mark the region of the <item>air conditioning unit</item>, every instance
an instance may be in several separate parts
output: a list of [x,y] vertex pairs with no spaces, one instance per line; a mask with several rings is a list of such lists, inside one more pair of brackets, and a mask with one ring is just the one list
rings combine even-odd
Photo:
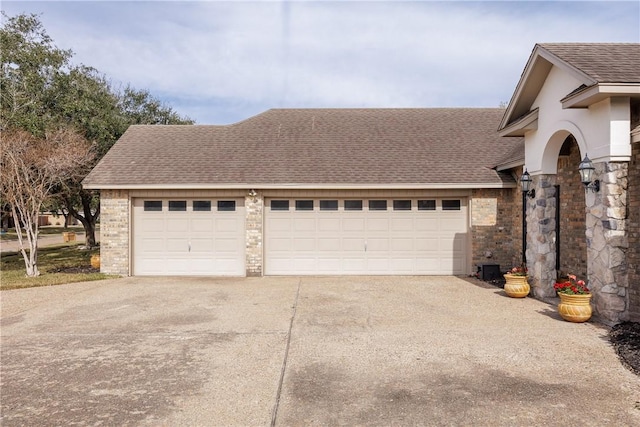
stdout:
[[502,277],[499,264],[482,264],[478,266],[478,277],[484,281],[488,281],[498,279]]

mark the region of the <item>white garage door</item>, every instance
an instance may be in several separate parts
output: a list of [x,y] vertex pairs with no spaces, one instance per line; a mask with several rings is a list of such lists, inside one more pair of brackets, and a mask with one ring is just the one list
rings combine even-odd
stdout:
[[265,216],[265,273],[275,275],[300,274],[344,274],[437,275],[466,274],[467,221],[467,199],[426,199],[271,199],[266,201]]
[[188,199],[173,198],[171,199],[134,199],[133,222],[133,271],[135,275],[245,275],[244,248],[244,200]]

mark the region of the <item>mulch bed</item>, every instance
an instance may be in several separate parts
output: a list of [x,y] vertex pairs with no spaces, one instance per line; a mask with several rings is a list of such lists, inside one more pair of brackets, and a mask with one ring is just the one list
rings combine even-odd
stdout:
[[609,336],[611,342],[623,365],[640,377],[640,323],[634,322],[624,322],[612,327]]
[[52,273],[59,273],[80,274],[99,273],[101,269],[97,269],[90,266],[61,266],[63,267],[58,267],[47,270],[47,272]]

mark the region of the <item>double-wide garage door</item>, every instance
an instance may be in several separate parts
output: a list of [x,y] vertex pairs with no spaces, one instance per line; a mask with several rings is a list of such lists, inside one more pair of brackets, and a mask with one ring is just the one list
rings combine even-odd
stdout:
[[245,275],[245,270],[245,224],[244,199],[197,199],[173,198],[171,199],[133,199],[133,273],[137,275]]
[[283,199],[267,199],[265,209],[265,274],[277,275],[316,274],[399,274],[449,275],[465,273],[468,223],[466,199],[309,199]]

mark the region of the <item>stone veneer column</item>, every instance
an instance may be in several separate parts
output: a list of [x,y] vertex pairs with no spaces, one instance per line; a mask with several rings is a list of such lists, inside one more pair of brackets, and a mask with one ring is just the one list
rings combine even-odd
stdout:
[[586,228],[588,268],[588,284],[594,295],[593,300],[596,314],[606,321],[613,323],[626,319],[628,315],[627,308],[628,293],[627,289],[629,285],[626,251],[629,245],[627,233],[627,207],[628,163],[596,163],[595,179],[601,179],[600,190],[597,194],[589,190],[586,195],[587,213]]
[[100,238],[101,272],[108,274],[121,275],[125,276],[130,275],[129,268],[129,224],[130,220],[129,209],[130,204],[127,190],[102,190],[100,196]]
[[555,215],[556,209],[555,190],[555,175],[538,175],[532,177],[532,186],[535,190],[535,199],[527,198],[526,216],[527,228],[527,246],[526,255],[529,274],[529,281],[532,287],[533,295],[538,298],[555,297],[553,286],[557,275],[555,267],[556,261],[555,241],[556,237],[556,226]]
[[263,270],[263,223],[264,201],[262,193],[259,193],[254,197],[247,195],[245,198],[246,220],[246,276],[262,276]]

